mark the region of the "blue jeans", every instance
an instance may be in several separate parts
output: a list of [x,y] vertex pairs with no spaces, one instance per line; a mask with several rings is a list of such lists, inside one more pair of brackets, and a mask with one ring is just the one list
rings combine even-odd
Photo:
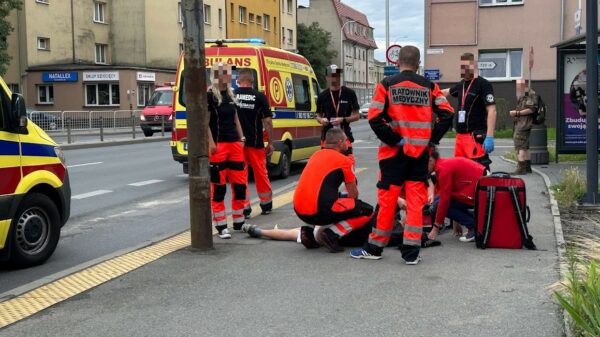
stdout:
[[[452,220],[457,222],[466,227],[469,231],[473,231],[475,227],[475,221],[473,211],[474,207],[470,205],[454,200],[451,200],[448,211],[446,217]],[[436,214],[439,202],[439,196],[436,196],[433,203],[431,211],[434,219]]]

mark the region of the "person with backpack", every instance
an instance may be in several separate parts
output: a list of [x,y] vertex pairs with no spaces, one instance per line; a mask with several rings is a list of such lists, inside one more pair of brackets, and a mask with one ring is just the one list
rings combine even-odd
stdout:
[[510,115],[514,120],[514,128],[513,139],[518,161],[516,170],[511,174],[516,175],[524,175],[532,172],[531,165],[531,155],[529,149],[529,139],[532,126],[539,118],[537,115],[539,97],[532,89],[528,88],[527,84],[525,80],[520,79],[516,81],[517,104],[516,109],[510,111]]

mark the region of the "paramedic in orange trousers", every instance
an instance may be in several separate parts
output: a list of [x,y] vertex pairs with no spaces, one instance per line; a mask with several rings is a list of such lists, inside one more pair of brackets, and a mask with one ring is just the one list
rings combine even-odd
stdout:
[[480,163],[490,170],[491,160],[488,155],[494,151],[494,133],[496,121],[496,109],[494,92],[491,83],[483,77],[477,75],[477,69],[474,54],[466,53],[461,56],[461,75],[463,79],[453,87],[442,91],[446,96],[451,95],[458,98],[458,110],[456,114],[456,128],[455,157],[465,157]]
[[377,136],[382,141],[378,153],[380,176],[377,184],[379,211],[376,225],[363,247],[352,251],[351,257],[359,259],[380,259],[384,248],[390,239],[398,198],[404,186],[406,196],[407,214],[401,251],[406,264],[415,265],[421,260],[419,253],[421,244],[423,220],[422,211],[428,197],[427,189],[429,153],[431,144],[437,144],[451,124],[453,110],[438,86],[416,73],[420,64],[420,52],[415,46],[405,46],[400,50],[399,61],[400,73],[386,78],[377,85],[369,111],[368,119],[371,127]]
[[[347,139],[345,134],[339,127],[326,131],[325,148],[314,153],[309,160],[300,177],[294,194],[293,203],[294,210],[301,220],[312,226],[302,226],[300,236],[301,243],[307,248],[319,248],[318,240],[332,252],[338,252],[343,251],[338,240],[351,232],[366,225],[373,216],[373,207],[358,199],[358,191],[356,183],[356,177],[352,171],[353,162],[349,157],[343,154],[347,149]],[[347,191],[347,197],[340,197],[338,190],[343,183]],[[315,225],[328,227],[320,231],[315,239],[313,229]]]
[[[253,88],[254,78],[252,70],[247,68],[238,69],[238,87],[235,91],[238,108],[238,116],[245,138],[244,155],[246,162],[246,175],[250,165],[253,171],[255,184],[260,203],[261,210],[263,215],[271,213],[272,207],[272,192],[267,170],[266,157],[273,152],[272,137],[272,115],[267,98],[264,94]],[[249,196],[249,192],[247,189],[247,195],[244,215],[247,219],[251,212]],[[265,149],[263,138],[263,127],[266,132],[268,140],[267,148]]]
[[231,234],[227,227],[226,210],[224,200],[226,193],[226,182],[229,181],[232,189],[232,195],[231,206],[234,229],[240,230],[244,223],[244,216],[243,211],[246,198],[246,191],[247,179],[245,169],[243,146],[245,140],[238,117],[234,94],[231,88],[232,70],[231,64],[217,63],[212,68],[212,84],[207,94],[207,100],[210,116],[208,133],[210,154],[211,204],[214,225],[218,232],[218,236],[223,239],[231,239]]
[[352,148],[352,144],[354,140],[351,130],[350,123],[360,120],[358,99],[354,90],[342,85],[343,70],[332,64],[326,68],[326,78],[329,88],[322,91],[318,96],[317,100],[316,119],[322,125],[321,144],[323,149],[325,145],[325,136],[327,131],[332,128],[341,128],[346,133],[348,148],[345,153],[351,158],[354,164],[354,158]]

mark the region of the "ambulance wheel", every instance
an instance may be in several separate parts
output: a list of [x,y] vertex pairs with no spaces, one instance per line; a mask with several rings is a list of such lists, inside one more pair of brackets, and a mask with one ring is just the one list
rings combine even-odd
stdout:
[[143,128],[143,132],[146,137],[149,137],[153,136],[153,132],[152,130],[144,129]]
[[291,155],[289,147],[285,146],[283,150],[281,152],[278,171],[279,171],[279,176],[281,179],[285,179],[290,176],[291,164]]
[[26,195],[13,220],[11,231],[11,244],[12,248],[11,253],[11,264],[17,267],[28,267],[38,265],[44,263],[52,254],[56,248],[60,237],[60,216],[58,212],[57,207],[49,197],[43,194],[37,193]]

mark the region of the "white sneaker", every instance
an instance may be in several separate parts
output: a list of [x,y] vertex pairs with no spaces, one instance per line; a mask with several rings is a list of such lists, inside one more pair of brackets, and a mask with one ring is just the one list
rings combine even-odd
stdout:
[[231,239],[231,234],[228,228],[224,228],[221,232],[218,233],[219,238],[224,239]]
[[417,265],[422,259],[420,255],[413,261],[405,261],[405,264],[408,265]]

